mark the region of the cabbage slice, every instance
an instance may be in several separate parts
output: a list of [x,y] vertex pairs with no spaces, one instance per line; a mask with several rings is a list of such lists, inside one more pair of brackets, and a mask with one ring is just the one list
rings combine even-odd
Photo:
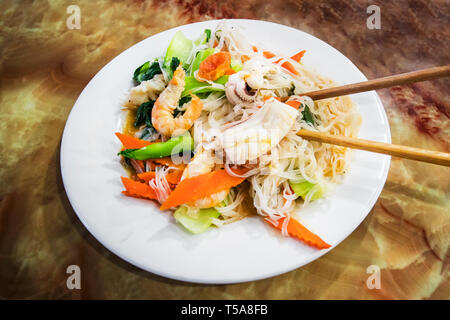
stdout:
[[297,195],[305,199],[307,195],[311,192],[314,192],[310,200],[312,201],[316,200],[320,198],[324,195],[324,188],[322,184],[314,184],[308,181],[297,182],[293,182],[289,179],[289,184],[295,193]]
[[164,58],[164,69],[171,73],[170,66],[172,58],[178,58],[185,68],[187,66],[188,60],[192,52],[193,48],[193,41],[187,38],[181,31],[177,31],[173,37],[167,49],[166,54]]
[[193,215],[188,214],[188,208],[185,206],[180,206],[174,213],[174,217],[176,221],[189,231],[194,234],[198,234],[203,232],[207,230],[211,225],[213,218],[218,218],[221,214],[214,208],[200,209]]

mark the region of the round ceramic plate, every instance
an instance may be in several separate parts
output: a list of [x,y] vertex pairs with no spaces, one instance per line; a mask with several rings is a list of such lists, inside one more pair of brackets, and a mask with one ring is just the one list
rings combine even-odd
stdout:
[[[302,223],[333,246],[329,249],[319,251],[291,238],[285,238],[258,217],[248,218],[220,228],[212,228],[201,235],[191,235],[176,224],[170,212],[161,212],[154,202],[123,196],[120,176],[126,175],[117,155],[121,145],[114,133],[122,127],[121,103],[132,85],[132,73],[141,63],[163,55],[172,37],[178,29],[191,39],[198,37],[205,28],[213,29],[219,21],[207,21],[178,27],[155,35],[142,41],[120,54],[104,67],[90,82],[83,91],[72,109],[64,131],[61,149],[61,167],[64,184],[68,197],[77,215],[88,230],[107,248],[128,262],[148,271],[162,276],[179,280],[202,283],[230,283],[250,281],[273,276],[298,268],[318,258],[335,247],[355,230],[371,210],[383,187],[387,176],[390,160],[387,156],[361,151],[354,151],[350,171],[343,184],[337,186],[333,194],[312,204],[299,213]],[[285,26],[268,22],[249,20],[229,20],[228,23],[243,29],[248,39],[289,56],[303,49],[307,50],[303,63],[314,68],[323,75],[343,84],[367,80],[352,62],[328,44],[304,32]],[[354,94],[352,98],[364,118],[359,137],[371,140],[390,142],[390,132],[387,118],[379,98],[375,92]]]

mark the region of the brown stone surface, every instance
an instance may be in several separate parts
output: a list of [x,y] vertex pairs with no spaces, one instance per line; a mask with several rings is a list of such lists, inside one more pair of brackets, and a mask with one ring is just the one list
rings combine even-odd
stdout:
[[[169,280],[141,271],[111,254],[88,233],[78,220],[65,195],[59,168],[59,146],[66,119],[78,95],[93,75],[117,54],[148,36],[178,25],[214,18],[248,18],[272,21],[296,27],[328,42],[346,55],[370,78],[450,63],[450,3],[445,0],[376,1],[381,9],[381,30],[369,30],[366,26],[368,2],[364,0],[326,1],[309,0],[265,1],[250,0],[228,1],[75,1],[81,8],[81,30],[69,30],[66,26],[67,8],[73,1],[4,1],[0,2],[0,292],[0,298],[92,298],[197,299],[206,298],[277,299],[450,299],[449,267],[450,223],[450,169],[401,159],[393,159],[385,188],[369,216],[349,237],[330,253],[300,269],[269,279],[248,283],[216,286],[192,284]],[[389,118],[394,143],[450,152],[450,99],[449,78],[379,91]],[[70,291],[66,286],[66,267],[71,264],[80,265],[82,272],[82,289]],[[373,263],[381,268],[381,290],[368,290],[366,268]]]

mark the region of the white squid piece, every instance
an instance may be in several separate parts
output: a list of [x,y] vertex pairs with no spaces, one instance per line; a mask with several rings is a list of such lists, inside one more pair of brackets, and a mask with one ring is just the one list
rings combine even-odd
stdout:
[[273,98],[266,101],[260,110],[247,120],[230,128],[225,130],[219,139],[219,143],[226,155],[227,163],[236,164],[254,163],[256,159],[265,154],[278,144],[289,131],[295,122],[298,115],[298,110]]

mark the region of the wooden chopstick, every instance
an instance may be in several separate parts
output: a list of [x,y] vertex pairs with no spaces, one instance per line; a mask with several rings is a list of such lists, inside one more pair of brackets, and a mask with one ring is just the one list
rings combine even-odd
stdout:
[[434,79],[441,77],[450,76],[450,65],[436,67],[395,75],[357,83],[319,90],[300,94],[302,96],[307,96],[314,100],[318,100],[356,93],[384,88],[410,83]]
[[[362,150],[390,155],[403,158],[441,165],[450,167],[450,153],[441,152],[410,147],[360,139],[342,136],[332,135],[325,133],[306,130],[302,129],[296,133],[304,139]],[[450,76],[450,65],[446,65],[417,71],[400,74],[362,82],[299,94],[302,96],[307,96],[314,100],[317,100],[373,90],[410,83],[434,79],[441,77]]]
[[441,152],[416,148],[379,142],[334,135],[302,129],[297,132],[298,135],[306,139],[320,142],[368,151],[385,154],[408,159],[431,163],[450,167],[450,153]]

